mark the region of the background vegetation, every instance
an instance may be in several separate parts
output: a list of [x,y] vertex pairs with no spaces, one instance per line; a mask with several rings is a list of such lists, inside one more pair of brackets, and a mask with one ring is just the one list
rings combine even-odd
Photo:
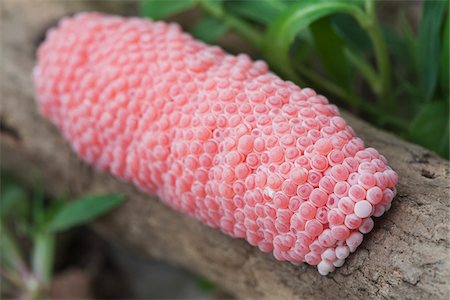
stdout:
[[328,96],[329,100],[352,111],[379,127],[389,130],[404,138],[433,150],[448,159],[449,155],[449,29],[448,0],[422,0],[421,18],[417,24],[408,19],[405,10],[415,3],[411,1],[401,2],[396,24],[390,24],[377,14],[377,5],[382,5],[384,1],[364,0],[299,0],[295,1],[275,0],[245,1],[197,0],[141,0],[140,5],[141,15],[155,19],[163,19],[193,8],[201,9],[202,15],[190,29],[194,36],[208,43],[220,43],[222,37],[230,31],[237,33],[257,50],[256,58],[262,58],[281,76],[302,86],[310,86]]
[[[10,176],[1,173],[0,199],[0,276],[2,280],[2,296],[6,297],[17,296],[24,299],[44,299],[48,298],[53,276],[56,233],[64,232],[72,228],[86,223],[102,215],[121,204],[124,199],[123,195],[108,195],[88,196],[70,201],[63,197],[53,200],[51,203],[44,198],[43,187],[39,182],[31,191]],[[14,291],[12,295],[3,295],[5,291]],[[26,254],[21,253],[23,248],[27,249]]]

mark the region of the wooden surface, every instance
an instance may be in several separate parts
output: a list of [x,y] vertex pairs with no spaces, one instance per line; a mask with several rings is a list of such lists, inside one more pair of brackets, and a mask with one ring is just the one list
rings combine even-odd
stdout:
[[449,295],[448,285],[450,281],[449,248],[449,163],[430,152],[377,129],[345,112],[344,116],[367,145],[375,147],[388,158],[391,165],[399,174],[398,194],[389,213],[375,220],[376,226],[356,252],[347,260],[345,265],[326,277],[320,276],[314,267],[299,267],[279,262],[243,241],[231,238],[167,207],[153,197],[139,192],[129,184],[122,183],[107,174],[98,173],[78,160],[54,127],[42,118],[36,110],[30,73],[34,64],[34,50],[45,29],[61,17],[82,10],[100,10],[113,13],[127,14],[133,12],[133,2],[106,3],[79,1],[27,1],[5,0],[0,3],[2,9],[0,31],[2,51],[0,87],[1,91],[1,166],[29,182],[41,176],[48,194],[55,195],[68,192],[72,195],[92,193],[118,192],[127,194],[128,201],[111,215],[97,222],[94,227],[106,238],[121,244],[126,244],[149,256],[187,268],[212,280],[240,298],[264,299],[329,298],[354,298],[447,299]]

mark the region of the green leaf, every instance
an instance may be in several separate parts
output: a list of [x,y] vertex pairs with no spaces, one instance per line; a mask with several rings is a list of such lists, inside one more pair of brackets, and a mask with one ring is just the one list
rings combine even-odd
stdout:
[[66,230],[75,226],[87,223],[121,204],[125,197],[122,195],[101,195],[99,196],[88,196],[69,202],[59,210],[49,224],[49,230],[54,232]]
[[444,27],[442,41],[443,41],[441,53],[440,64],[440,82],[443,92],[447,94],[448,96],[449,88],[449,70],[450,66],[449,61],[450,52],[449,45],[449,22],[450,18],[447,14],[446,21]]
[[333,28],[329,17],[324,17],[312,23],[310,28],[315,42],[316,48],[320,55],[321,62],[325,69],[331,76],[332,79],[339,85],[344,88],[348,89],[351,83],[352,71],[351,67],[344,52],[345,44],[341,37],[337,35]]
[[66,204],[68,203],[65,197],[59,197],[58,199],[52,200],[46,208],[43,219],[43,223],[40,225],[44,228],[41,229],[46,229],[48,225],[52,222],[55,217]]
[[444,100],[445,101],[436,101],[425,104],[412,123],[410,127],[410,139],[416,143],[435,151],[445,158],[449,158],[449,102]]
[[445,9],[448,2],[446,1],[429,1],[423,1],[423,11],[419,28],[418,39],[418,69],[421,89],[426,98],[427,101],[431,100],[437,82],[440,60],[439,62],[440,50],[440,43],[441,35],[440,30]]
[[207,12],[212,16],[216,18],[220,18],[224,17],[225,13],[224,6],[222,0],[197,0],[200,5],[201,8]]
[[289,52],[290,46],[299,32],[307,28],[312,22],[329,15],[336,13],[347,13],[353,16],[362,22],[365,20],[365,15],[355,3],[344,1],[303,1],[298,4],[294,5],[278,16],[270,25],[264,40],[263,54],[272,67],[280,72],[284,76],[302,85],[302,81],[295,72],[291,65],[290,61]]
[[195,5],[195,0],[141,0],[139,3],[139,9],[140,15],[151,18],[157,20],[165,18],[190,8]]
[[372,49],[372,44],[369,37],[366,32],[353,17],[347,14],[338,13],[331,16],[332,23],[335,28],[337,33],[343,37],[343,38],[350,47],[357,50],[359,52],[364,54],[371,53]]
[[227,28],[225,24],[221,21],[215,18],[208,16],[203,16],[197,23],[191,31],[194,36],[202,40],[207,43],[214,43],[226,32]]
[[278,15],[286,9],[287,5],[281,1],[275,0],[246,1],[238,0],[240,1],[228,1],[224,2],[227,10],[237,15],[251,20],[262,24],[266,24],[270,22],[275,19]]
[[0,218],[3,219],[10,216],[10,214],[16,216],[16,212],[20,211],[21,213],[26,211],[25,205],[26,206],[27,193],[24,187],[16,184],[10,183],[2,184],[1,188],[0,201]]
[[418,63],[418,42],[416,38],[411,24],[406,17],[405,13],[401,13],[400,18],[399,24],[400,28],[400,32],[402,33],[403,41],[404,45],[403,46],[405,55],[411,62],[411,66],[406,67],[412,67],[417,70]]

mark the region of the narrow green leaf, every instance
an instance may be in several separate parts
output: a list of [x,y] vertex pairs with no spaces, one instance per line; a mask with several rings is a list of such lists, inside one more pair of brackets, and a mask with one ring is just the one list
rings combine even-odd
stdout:
[[364,21],[365,15],[355,3],[344,1],[303,1],[290,7],[283,13],[278,16],[270,25],[264,40],[263,55],[273,68],[277,70],[284,76],[302,85],[302,81],[298,76],[293,69],[290,62],[289,52],[290,46],[299,32],[305,29],[313,22],[323,17],[336,13],[347,13],[353,16],[359,20]]
[[396,32],[396,29],[390,26],[383,26],[382,29],[383,35],[386,41],[389,46],[390,53],[395,61],[402,65],[412,62],[409,59],[409,55],[408,50],[405,46],[405,41],[403,37]]
[[275,19],[278,15],[286,9],[287,5],[281,1],[275,0],[246,1],[238,0],[240,1],[225,1],[224,3],[227,10],[239,16],[247,18],[253,21],[258,22],[262,24],[266,24],[270,22]]
[[360,73],[370,84],[375,92],[379,92],[381,87],[378,77],[373,68],[367,61],[351,50],[350,49],[346,49],[345,48],[344,53],[350,63],[354,65],[355,67]]
[[412,123],[410,129],[410,139],[416,143],[435,151],[445,158],[449,158],[449,102],[445,100],[441,101],[435,101],[425,104]]
[[450,18],[447,14],[446,21],[444,27],[442,41],[443,41],[441,53],[440,64],[440,82],[443,92],[447,94],[448,96],[449,88],[449,70],[450,66],[449,61],[450,52],[449,45],[449,22]]
[[216,18],[221,18],[225,15],[224,4],[222,0],[196,0],[205,11],[206,11],[212,16]]
[[72,227],[87,223],[97,217],[106,213],[120,204],[126,198],[122,195],[101,195],[99,196],[88,196],[69,202],[61,208],[59,212],[57,212],[49,224],[49,230],[54,232],[66,230]]
[[212,17],[208,16],[203,16],[196,24],[191,31],[194,36],[202,40],[207,43],[213,44],[226,32],[227,28],[224,22]]
[[411,66],[407,67],[413,67],[416,71],[418,67],[418,41],[415,35],[411,24],[406,17],[405,13],[401,13],[400,18],[399,27],[400,25],[400,31],[402,34],[404,44],[403,48],[407,58],[411,61]]
[[231,14],[226,12],[222,1],[214,0],[197,0],[203,10],[212,16],[223,21],[228,28],[233,31],[239,34],[250,43],[254,45],[258,50],[262,42],[262,35],[259,30],[244,20]]
[[325,69],[336,83],[342,87],[347,89],[350,87],[352,74],[352,70],[348,60],[344,53],[345,44],[341,37],[337,35],[333,28],[329,17],[324,17],[312,23],[310,27],[315,43],[317,51],[318,50],[321,62]]
[[12,238],[10,234],[0,221],[0,265],[11,268],[16,271],[20,271],[24,268],[25,264],[20,252],[19,248],[17,245],[16,241]]
[[437,81],[440,61],[439,61],[441,42],[440,43],[441,35],[440,30],[444,13],[448,2],[446,1],[423,1],[423,9],[418,36],[418,69],[421,89],[426,98],[426,101],[431,100]]
[[140,15],[151,18],[157,20],[165,18],[190,8],[195,5],[195,0],[140,0],[139,5],[139,9]]

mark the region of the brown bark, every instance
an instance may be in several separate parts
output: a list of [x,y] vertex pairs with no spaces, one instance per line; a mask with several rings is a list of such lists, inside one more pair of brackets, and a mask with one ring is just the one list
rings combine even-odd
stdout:
[[[108,239],[129,245],[152,257],[182,266],[209,278],[241,298],[291,299],[296,298],[361,298],[444,299],[448,297],[450,279],[449,252],[449,200],[448,196],[449,176],[448,162],[421,147],[408,143],[393,135],[377,129],[347,113],[343,115],[362,138],[385,155],[400,177],[397,196],[390,211],[376,221],[376,226],[357,251],[347,260],[346,264],[327,277],[320,276],[314,267],[299,267],[276,261],[270,255],[261,253],[242,240],[233,239],[165,206],[154,197],[139,192],[129,184],[121,183],[109,175],[99,173],[79,161],[53,126],[39,116],[34,100],[30,74],[34,63],[35,46],[45,29],[61,17],[76,11],[98,9],[92,2],[74,1],[26,1],[6,0],[1,2],[2,8],[1,136],[2,166],[29,182],[40,176],[49,195],[57,195],[68,191],[72,195],[92,193],[119,192],[127,195],[128,201],[112,214],[96,223],[97,230]],[[101,3],[103,11],[124,14],[123,3]],[[129,1],[126,9],[130,11]]]

